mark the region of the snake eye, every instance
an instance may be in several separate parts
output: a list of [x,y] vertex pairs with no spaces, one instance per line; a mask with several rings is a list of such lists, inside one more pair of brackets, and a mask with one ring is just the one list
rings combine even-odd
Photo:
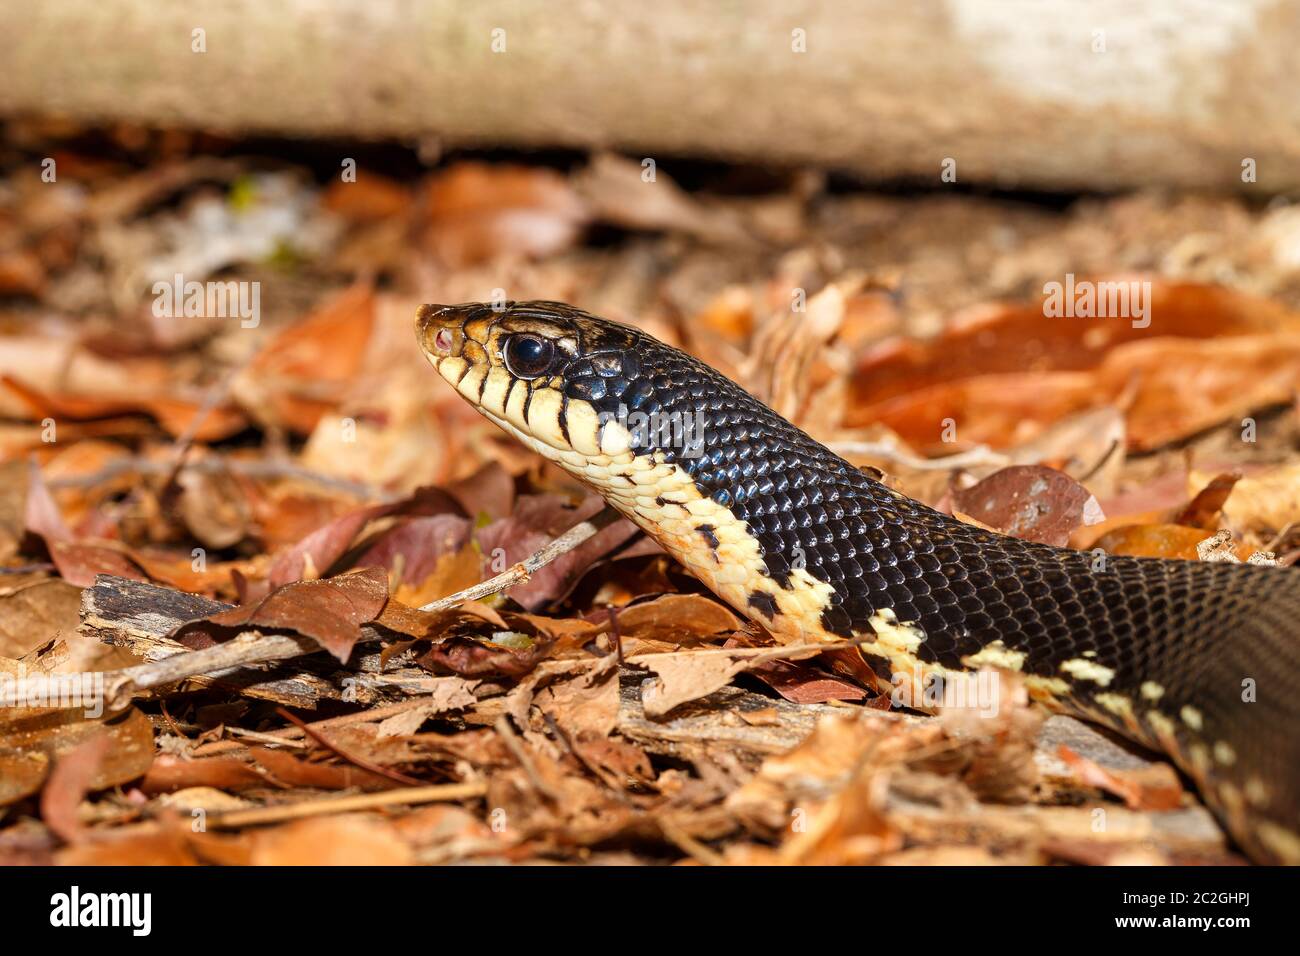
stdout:
[[504,357],[508,370],[517,377],[525,379],[537,378],[546,372],[552,364],[555,353],[554,344],[549,340],[539,336],[528,334],[511,335],[506,341],[504,347]]

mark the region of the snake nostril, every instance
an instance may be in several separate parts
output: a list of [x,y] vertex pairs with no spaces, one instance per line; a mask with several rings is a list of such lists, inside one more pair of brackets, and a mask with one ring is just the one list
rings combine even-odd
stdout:
[[453,335],[449,329],[439,329],[434,338],[434,346],[436,350],[444,354],[450,353],[453,343]]

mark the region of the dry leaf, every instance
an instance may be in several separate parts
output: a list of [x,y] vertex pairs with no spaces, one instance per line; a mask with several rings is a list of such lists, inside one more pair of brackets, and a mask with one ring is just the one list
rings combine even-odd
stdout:
[[[1300,463],[1293,463],[1242,478],[1229,488],[1230,493],[1222,505],[1225,520],[1236,531],[1270,538],[1289,526],[1300,523]],[[1209,488],[1223,479],[1214,479],[1207,485],[1205,475],[1193,471],[1188,477],[1189,488]]]
[[414,861],[410,846],[399,837],[391,824],[372,816],[350,814],[305,819],[253,833],[250,863],[261,866],[394,866],[411,865]]
[[214,627],[229,631],[248,628],[292,631],[313,639],[345,664],[361,634],[361,625],[376,620],[388,600],[388,576],[380,569],[372,568],[324,580],[296,582],[282,586],[254,604],[220,612],[186,624],[178,631],[178,637],[210,631]]
[[989,527],[1018,538],[1063,547],[1068,543],[1071,532],[1081,525],[1097,524],[1104,518],[1096,498],[1083,486],[1062,472],[1036,465],[1006,467],[968,489],[955,490],[952,494],[955,507]]
[[684,653],[644,655],[632,661],[636,664],[647,667],[656,674],[656,679],[643,686],[642,701],[646,715],[651,718],[664,716],[681,704],[706,696],[727,685],[734,676],[747,668],[749,661],[711,652],[682,652]]

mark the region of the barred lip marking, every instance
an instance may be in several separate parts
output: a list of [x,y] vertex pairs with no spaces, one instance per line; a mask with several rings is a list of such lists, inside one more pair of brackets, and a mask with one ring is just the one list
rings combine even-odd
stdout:
[[485,371],[480,367],[472,364],[467,367],[467,372],[457,384],[458,391],[478,407],[482,407],[481,403],[477,401],[480,383],[486,376]]
[[561,392],[561,398],[559,416],[560,431],[566,445],[572,447],[572,443],[570,435],[568,419],[570,398],[566,393]]
[[502,410],[503,414],[508,414],[511,400],[516,386],[521,380],[511,376],[502,405]]
[[463,367],[454,385],[454,386],[459,393],[460,390],[460,386],[462,382],[472,369],[473,365],[462,358]]
[[516,379],[498,369],[493,368],[489,370],[479,386],[480,400],[481,406],[495,413],[504,415],[506,411],[509,392]]
[[706,523],[698,526],[696,529],[714,553],[715,557],[720,544],[719,540],[712,525]]
[[526,425],[530,425],[530,410],[532,401],[535,391],[531,383],[526,383],[526,395],[523,406],[522,413],[522,420]]
[[507,396],[507,400],[502,412],[502,417],[507,420],[524,420],[523,412],[532,390],[527,383],[517,379],[513,382],[523,387],[516,389],[512,388]]

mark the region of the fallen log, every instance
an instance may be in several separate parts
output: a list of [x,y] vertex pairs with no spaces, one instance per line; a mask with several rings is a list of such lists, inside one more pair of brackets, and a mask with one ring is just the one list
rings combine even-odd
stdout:
[[1300,31],[1300,7],[1271,0],[1175,0],[1146,6],[1108,0],[1082,4],[1061,0],[925,0],[918,2],[816,0],[712,5],[685,0],[606,4],[373,0],[235,0],[217,5],[194,0],[49,0],[0,3],[0,116],[35,114],[286,136],[419,139],[440,144],[615,149],[661,160],[678,155],[845,169],[869,178],[990,184],[1041,189],[1108,189],[1159,185],[1276,193],[1300,187],[1300,100],[1294,96],[1294,51]]

